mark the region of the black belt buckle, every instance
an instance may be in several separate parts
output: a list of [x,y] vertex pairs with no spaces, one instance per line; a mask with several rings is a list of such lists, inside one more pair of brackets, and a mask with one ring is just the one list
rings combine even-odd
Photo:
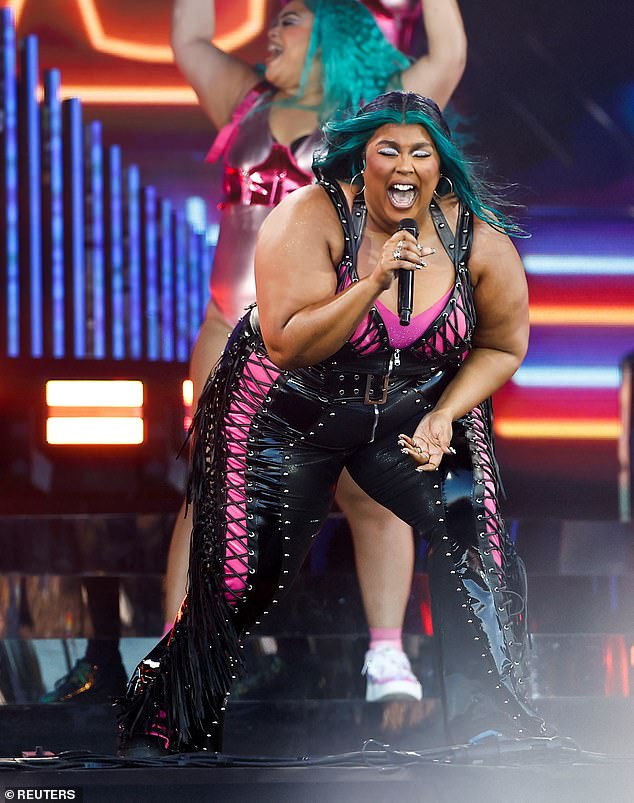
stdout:
[[[366,385],[364,399],[364,404],[372,404],[381,405],[386,403],[387,399],[390,376],[390,373],[382,375],[367,374]],[[376,378],[382,379],[381,394],[380,398],[374,398],[372,391],[375,377]]]

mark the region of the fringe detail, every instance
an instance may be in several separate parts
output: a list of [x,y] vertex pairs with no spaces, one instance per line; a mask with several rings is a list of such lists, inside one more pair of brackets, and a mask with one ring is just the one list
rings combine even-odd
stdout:
[[221,514],[224,491],[223,468],[226,464],[226,446],[223,431],[225,412],[236,376],[244,365],[244,356],[254,344],[247,314],[236,327],[223,354],[210,375],[201,395],[188,437],[192,438],[191,465],[186,503],[193,505],[193,526],[188,577],[188,591],[171,632],[139,666],[130,683],[126,697],[120,704],[119,725],[124,746],[133,736],[165,731],[172,752],[200,749],[208,744],[208,736],[220,731],[226,698],[233,681],[243,670],[238,633],[235,628],[233,611],[225,599],[224,576],[225,545],[224,518]]

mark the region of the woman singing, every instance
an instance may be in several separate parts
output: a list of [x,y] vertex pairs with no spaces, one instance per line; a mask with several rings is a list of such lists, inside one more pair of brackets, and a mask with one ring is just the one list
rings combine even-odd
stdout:
[[[519,367],[528,345],[528,308],[526,284],[520,259],[507,234],[515,229],[499,211],[485,183],[471,174],[435,102],[413,93],[388,92],[366,105],[354,118],[325,125],[325,145],[315,160],[320,183],[296,191],[269,214],[260,234],[256,254],[257,307],[240,320],[202,393],[196,417],[190,496],[193,506],[193,536],[188,591],[173,630],[136,669],[121,718],[124,752],[221,749],[222,717],[233,678],[241,671],[240,643],[279,602],[295,577],[329,509],[337,481],[345,468],[365,493],[426,536],[434,625],[441,656],[445,710],[451,738],[461,740],[492,727],[509,736],[544,735],[544,724],[526,700],[524,586],[522,565],[507,537],[497,504],[498,477],[492,444],[489,398]],[[415,271],[411,325],[399,325],[396,279],[401,271]],[[399,228],[403,217],[415,222],[406,231]]]

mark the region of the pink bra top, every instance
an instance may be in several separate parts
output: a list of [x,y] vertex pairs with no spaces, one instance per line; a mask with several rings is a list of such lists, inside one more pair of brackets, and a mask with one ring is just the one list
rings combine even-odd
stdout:
[[266,82],[261,82],[249,92],[235,110],[231,121],[220,130],[206,158],[206,162],[215,162],[222,158],[224,167],[223,185],[224,199],[219,208],[227,204],[249,206],[254,205],[275,206],[287,195],[296,189],[311,183],[314,179],[312,171],[312,156],[321,136],[319,129],[300,141],[296,148],[281,145],[273,137],[268,124],[268,114],[274,89]]
[[441,298],[425,311],[411,318],[409,326],[401,326],[399,315],[388,308],[379,300],[375,300],[375,306],[380,314],[386,329],[390,346],[396,349],[405,349],[417,341],[444,310],[454,291],[453,286]]
[[[429,309],[415,316],[408,327],[401,327],[397,316],[377,300],[341,351],[359,356],[405,349],[411,355],[415,355],[423,361],[440,364],[446,361],[461,363],[469,352],[476,323],[476,314],[473,290],[468,264],[473,232],[472,212],[461,204],[459,210],[455,233],[451,230],[438,203],[431,201],[429,211],[441,243],[454,264],[455,278],[453,287]],[[353,283],[359,281],[356,265],[357,251],[363,237],[367,211],[362,196],[354,199],[352,211],[339,183],[320,176],[320,182],[332,202],[340,220],[344,236],[344,254],[337,268],[337,293],[342,292]]]

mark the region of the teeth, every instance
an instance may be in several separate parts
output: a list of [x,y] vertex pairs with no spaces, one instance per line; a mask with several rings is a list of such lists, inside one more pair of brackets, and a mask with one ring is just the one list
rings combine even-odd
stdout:
[[392,205],[400,209],[406,209],[411,207],[415,201],[418,194],[417,188],[411,184],[399,184],[390,185],[387,193]]

